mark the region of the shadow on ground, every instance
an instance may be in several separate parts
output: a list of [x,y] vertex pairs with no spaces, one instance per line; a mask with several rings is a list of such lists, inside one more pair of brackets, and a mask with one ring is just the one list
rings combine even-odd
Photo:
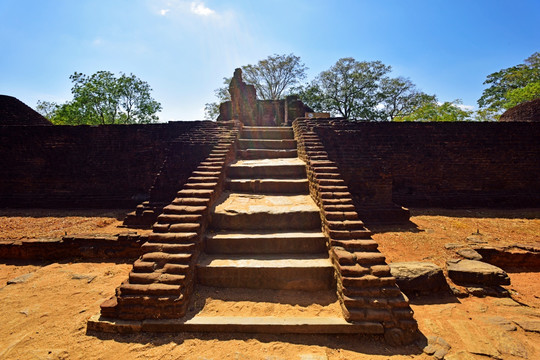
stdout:
[[143,333],[126,335],[105,333],[87,332],[87,335],[96,337],[101,340],[111,340],[123,343],[131,343],[150,344],[154,346],[161,346],[166,344],[173,343],[180,345],[187,341],[195,339],[202,341],[216,341],[223,342],[235,340],[265,343],[280,342],[294,345],[315,346],[325,347],[336,351],[343,350],[355,352],[360,354],[389,356],[396,355],[418,355],[422,353],[422,349],[427,345],[427,338],[421,333],[416,341],[410,345],[393,347],[387,344],[384,340],[383,336],[371,335],[335,335],[275,334],[233,333],[230,334],[216,333],[182,333],[178,334],[164,333]]
[[540,219],[540,208],[502,208],[498,209],[488,208],[475,208],[471,209],[461,208],[452,209],[434,208],[412,208],[410,211],[412,216],[434,216],[457,217],[484,218],[494,218],[517,219]]

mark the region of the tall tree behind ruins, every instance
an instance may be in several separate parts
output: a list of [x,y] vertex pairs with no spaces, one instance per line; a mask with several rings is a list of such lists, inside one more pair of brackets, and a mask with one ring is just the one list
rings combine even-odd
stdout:
[[[274,54],[254,64],[245,65],[241,67],[244,81],[250,85],[254,85],[256,90],[257,96],[260,100],[276,100],[284,98],[288,94],[296,92],[302,82],[306,77],[306,72],[307,68],[299,56],[293,54],[283,55]],[[219,114],[219,103],[230,100],[228,89],[231,78],[224,77],[224,86],[219,88],[214,91],[219,101],[205,104],[205,118],[215,120]]]
[[500,115],[501,111],[517,105],[523,102],[531,100],[540,97],[540,52],[534,52],[531,56],[524,60],[524,64],[519,64],[512,67],[500,70],[487,76],[484,85],[490,85],[484,90],[482,95],[478,101],[478,104],[482,110],[486,110]]
[[55,124],[62,125],[77,125],[130,124],[138,124],[150,123],[158,121],[156,113],[161,110],[161,105],[150,96],[151,89],[148,84],[132,74],[128,75],[122,73],[119,77],[108,71],[99,71],[89,76],[78,72],[70,76],[73,83],[72,92],[74,99],[61,105],[45,101],[38,101],[37,110]]

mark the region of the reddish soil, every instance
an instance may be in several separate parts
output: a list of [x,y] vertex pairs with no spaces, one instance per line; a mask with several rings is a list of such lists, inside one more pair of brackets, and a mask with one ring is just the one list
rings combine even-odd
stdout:
[[521,209],[517,210],[485,209],[450,210],[446,209],[411,209],[411,218],[409,224],[392,226],[384,225],[372,225],[368,227],[374,233],[373,237],[379,244],[379,249],[386,257],[388,262],[415,261],[429,261],[441,266],[445,265],[446,260],[458,257],[455,250],[445,248],[445,244],[451,243],[469,245],[473,243],[466,239],[469,237],[483,241],[492,246],[505,246],[515,244],[531,245],[540,247],[540,209]]
[[[404,347],[389,347],[379,337],[363,336],[261,335],[251,334],[146,334],[130,335],[86,334],[86,320],[99,311],[99,304],[114,293],[115,288],[126,279],[132,264],[100,263],[34,263],[0,263],[0,359],[191,359],[204,360],[232,359],[297,360],[378,359],[433,359],[421,351],[427,340]],[[502,359],[540,359],[540,333],[528,331],[516,324],[526,320],[539,322],[540,316],[540,273],[510,273],[514,298],[526,306],[508,298],[422,298],[413,300],[412,307],[423,336],[442,336],[452,347],[446,359],[485,359],[489,357]],[[371,227],[388,261],[429,260],[442,265],[446,259],[455,256],[454,251],[444,250],[444,243],[467,242],[466,238],[478,229],[483,237],[498,244],[517,243],[538,244],[540,231],[539,210],[494,212],[485,210],[455,211],[435,210],[413,210],[412,227],[400,229],[395,227]],[[71,216],[66,212],[56,217],[18,212],[3,211],[0,215],[0,229],[2,237],[15,236],[21,237],[62,235],[66,225],[70,233],[117,232],[123,213],[114,211],[97,213],[86,212]],[[293,315],[302,309],[302,304],[291,306],[270,300],[267,304],[235,303],[208,287],[197,292],[203,310],[209,314],[221,311],[234,312],[234,306],[253,315],[267,311],[271,307],[272,313],[283,311],[283,315]],[[306,311],[335,311],[335,300],[328,298],[328,308],[311,308]],[[7,281],[26,274],[31,274],[23,282],[7,285]],[[253,294],[254,299],[272,298],[273,294]]]
[[[66,210],[36,209],[0,209],[0,240],[14,240],[40,238],[56,238],[66,235],[93,233],[108,234],[116,234],[127,231],[130,230],[121,226],[127,211],[120,209],[88,209]],[[137,233],[146,233],[151,231],[137,229]]]

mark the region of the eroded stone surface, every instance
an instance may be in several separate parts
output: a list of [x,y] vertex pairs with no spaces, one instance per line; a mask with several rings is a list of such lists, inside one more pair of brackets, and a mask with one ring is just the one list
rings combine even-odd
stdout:
[[7,281],[7,285],[15,284],[19,284],[24,283],[28,280],[33,276],[33,273],[28,273],[26,274],[25,274],[9,280]]
[[401,290],[407,293],[412,293],[416,292],[423,293],[430,293],[442,291],[448,288],[441,268],[433,263],[427,262],[399,262],[399,263],[390,263],[391,274],[396,278],[396,281]]
[[483,262],[472,260],[449,260],[447,263],[448,274],[451,279],[458,284],[464,284],[493,285],[510,285],[510,279],[504,270],[492,265]]
[[215,208],[212,220],[212,227],[218,229],[236,229],[240,230],[251,229],[314,229],[320,227],[320,219],[319,210],[309,195],[285,195],[281,196],[275,195],[248,194],[236,193],[225,193]]
[[456,251],[458,255],[470,260],[475,260],[479,261],[482,260],[482,256],[479,253],[472,249],[468,248],[464,248]]
[[540,320],[529,320],[523,319],[521,320],[516,320],[515,322],[526,331],[531,332],[535,332],[540,333]]

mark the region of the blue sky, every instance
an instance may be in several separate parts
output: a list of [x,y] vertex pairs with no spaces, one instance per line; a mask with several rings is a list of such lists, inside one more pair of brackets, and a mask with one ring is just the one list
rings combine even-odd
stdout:
[[202,119],[204,103],[215,101],[213,90],[222,85],[222,77],[231,76],[236,67],[254,63],[272,54],[295,53],[308,67],[308,81],[331,66],[341,57],[353,57],[361,62],[379,60],[393,68],[392,75],[408,77],[424,92],[437,95],[440,101],[462,99],[464,104],[474,106],[484,87],[482,83],[488,74],[520,63],[533,53],[540,50],[540,1],[536,0],[358,0],[354,1],[284,0],[209,0],[203,1],[159,0],[0,0],[0,94],[15,96],[31,107],[35,107],[37,100],[64,102],[71,98],[69,75],[75,72],[90,74],[100,70],[131,73],[148,82],[153,89],[153,97],[162,104],[161,121]]

